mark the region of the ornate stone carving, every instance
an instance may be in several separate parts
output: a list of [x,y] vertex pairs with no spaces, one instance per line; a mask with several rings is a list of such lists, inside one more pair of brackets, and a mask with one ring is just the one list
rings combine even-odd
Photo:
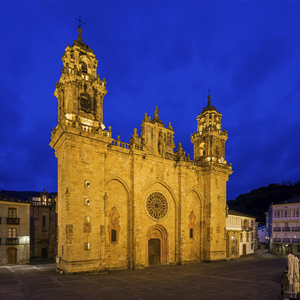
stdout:
[[150,194],[147,199],[146,202],[146,209],[149,216],[156,221],[159,221],[166,217],[168,210],[168,204],[167,200],[164,195],[158,192],[153,192],[155,193]]
[[70,194],[68,190],[68,188],[66,188],[65,196],[66,198],[66,209],[68,212],[69,208],[69,198]]
[[67,224],[66,227],[66,244],[72,244],[73,236],[73,225],[71,224]]
[[[115,244],[113,243],[118,243],[119,239],[120,227],[120,216],[116,207],[113,207],[109,213],[108,217],[109,221],[108,229],[109,239],[110,243]],[[115,232],[115,241],[112,237],[112,232]]]
[[91,223],[89,222],[85,222],[83,226],[83,232],[86,233],[91,233]]

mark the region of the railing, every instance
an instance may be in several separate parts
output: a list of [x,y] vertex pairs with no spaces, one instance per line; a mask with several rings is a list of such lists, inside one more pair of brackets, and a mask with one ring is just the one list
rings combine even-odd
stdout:
[[6,218],[6,224],[15,225],[19,225],[20,221],[20,218]]
[[283,238],[283,242],[290,242],[290,238]]
[[6,238],[6,244],[9,245],[18,245],[19,243],[19,239],[17,238]]
[[273,227],[274,231],[281,231],[281,227],[274,227],[274,229]]
[[282,228],[283,230],[281,231],[290,231],[290,227],[284,227]]
[[292,242],[295,243],[299,243],[299,238],[292,238]]
[[113,140],[112,143],[112,145],[118,146],[122,148],[129,149],[130,149],[130,144],[122,142],[121,142],[118,140]]
[[300,231],[300,227],[292,227],[292,231]]
[[281,238],[274,238],[274,242],[281,242]]

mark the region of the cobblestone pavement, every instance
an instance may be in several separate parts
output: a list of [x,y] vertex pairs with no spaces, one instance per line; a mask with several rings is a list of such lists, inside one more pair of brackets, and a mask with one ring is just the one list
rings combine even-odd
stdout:
[[224,300],[245,299],[263,299],[272,300],[281,299],[281,275],[287,264],[287,258],[266,253],[255,254],[229,261],[209,263],[197,263],[189,265],[163,266],[154,266],[141,270],[127,270],[113,271],[107,274],[87,275],[64,275],[55,272],[55,264],[46,264],[7,266],[0,266],[0,300],[41,299],[45,300],[52,299],[62,300],[87,299],[167,299],[220,299]]

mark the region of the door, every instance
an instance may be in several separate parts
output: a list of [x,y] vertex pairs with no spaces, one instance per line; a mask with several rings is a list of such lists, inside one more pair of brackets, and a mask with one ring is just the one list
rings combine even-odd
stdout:
[[42,258],[48,258],[47,248],[42,248],[41,251],[42,253],[41,254]]
[[7,251],[7,263],[10,264],[16,264],[17,262],[17,249],[15,248],[8,248]]
[[243,244],[243,255],[246,255],[246,244]]
[[160,239],[149,239],[148,244],[148,257],[149,265],[155,265],[160,264]]

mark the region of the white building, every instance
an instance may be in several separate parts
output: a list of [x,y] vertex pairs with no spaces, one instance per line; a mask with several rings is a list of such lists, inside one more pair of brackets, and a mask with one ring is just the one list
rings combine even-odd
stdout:
[[226,228],[227,234],[226,241],[227,249],[226,247],[227,257],[236,257],[242,255],[250,254],[254,253],[255,244],[256,240],[256,228],[255,217],[253,216],[232,210],[228,210],[228,215],[226,219]]
[[259,241],[258,242],[266,244],[269,243],[269,234],[267,230],[267,226],[265,225],[264,225],[258,228],[258,237]]
[[30,205],[29,201],[24,201],[8,196],[0,194],[0,265],[13,264],[25,264],[30,262]]
[[300,237],[300,220],[299,216],[300,204],[300,197],[296,197],[270,206],[268,215],[269,219],[270,235],[270,248],[271,252],[278,254],[287,254],[291,253],[295,255],[300,255],[300,245],[299,241]]

